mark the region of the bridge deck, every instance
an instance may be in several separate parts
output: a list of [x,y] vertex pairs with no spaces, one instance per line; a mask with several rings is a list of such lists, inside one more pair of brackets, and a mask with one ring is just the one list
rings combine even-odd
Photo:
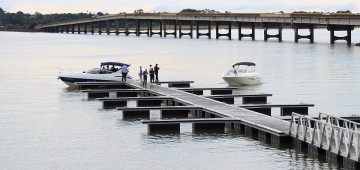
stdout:
[[238,107],[220,102],[201,96],[196,95],[185,92],[179,90],[163,87],[158,85],[150,84],[146,87],[141,87],[139,81],[130,80],[125,83],[132,86],[136,86],[139,88],[143,88],[160,93],[166,94],[167,96],[172,97],[179,100],[186,101],[196,106],[202,107],[206,110],[216,114],[223,117],[233,118],[239,120],[243,123],[251,127],[262,130],[269,133],[280,136],[288,136],[289,132],[290,123],[286,121],[282,120],[259,113]]

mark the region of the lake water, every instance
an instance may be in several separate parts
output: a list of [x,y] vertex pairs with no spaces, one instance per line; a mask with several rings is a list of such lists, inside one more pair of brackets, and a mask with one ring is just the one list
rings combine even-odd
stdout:
[[[139,66],[147,67],[158,62],[160,69],[159,76],[161,80],[195,80],[194,87],[228,87],[221,78],[221,74],[229,69],[233,63],[241,61],[251,61],[257,64],[257,71],[262,75],[264,83],[260,85],[241,87],[235,92],[244,94],[259,93],[270,93],[274,95],[268,99],[271,104],[289,104],[310,103],[316,106],[309,109],[310,116],[316,116],[320,112],[341,116],[360,115],[360,47],[347,46],[345,42],[336,42],[333,46],[329,42],[329,32],[324,29],[315,29],[315,43],[311,44],[306,40],[302,40],[298,43],[293,43],[293,30],[283,29],[283,42],[279,43],[275,38],[264,43],[262,35],[263,30],[258,29],[255,42],[248,39],[240,41],[235,39],[230,41],[224,38],[218,40],[205,38],[193,39],[186,37],[174,39],[171,35],[165,38],[140,36],[93,35],[0,32],[0,80],[1,84],[0,93],[0,151],[1,169],[341,169],[339,165],[329,164],[322,160],[310,157],[305,153],[297,152],[293,149],[278,149],[238,134],[192,134],[190,125],[182,126],[180,135],[147,135],[147,127],[138,120],[128,121],[122,119],[121,112],[114,110],[103,110],[100,101],[88,100],[86,94],[70,89],[56,77],[60,71],[81,71],[100,66],[101,61],[118,61],[132,64],[129,74],[135,77]],[[360,30],[354,30],[352,36],[354,42],[360,42]],[[279,109],[273,109],[274,115],[279,115]]]

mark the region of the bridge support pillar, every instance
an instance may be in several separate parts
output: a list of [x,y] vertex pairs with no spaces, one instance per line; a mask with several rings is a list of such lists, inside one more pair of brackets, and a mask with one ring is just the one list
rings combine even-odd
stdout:
[[67,26],[69,25],[65,26],[66,33],[69,33],[69,26]]
[[[238,22],[238,32],[239,40],[240,40],[244,37],[249,37],[253,39],[251,40],[255,40],[255,23],[246,23]],[[243,26],[247,26],[250,25],[252,33],[251,31],[251,34],[242,34],[242,28]]]
[[[283,41],[282,40],[282,26],[281,24],[273,23],[275,24],[271,23],[263,23],[264,31],[264,41],[266,41],[270,38],[278,38],[279,42]],[[277,28],[278,30],[278,34],[274,35],[272,35],[268,34],[268,29],[270,28]]]
[[61,26],[60,31],[62,34],[64,32],[64,28],[65,27]]
[[[138,31],[138,20],[134,19],[136,20],[125,20],[125,33],[127,37],[129,34],[136,34],[134,35],[138,36],[137,29]],[[130,26],[135,26],[135,31],[130,31]],[[131,21],[133,22],[130,22]]]
[[197,21],[196,24],[196,28],[197,38],[199,38],[201,36],[208,36],[209,39],[211,39],[211,21],[207,21],[208,32],[206,33],[200,33],[200,27],[199,29],[200,25],[200,21]]
[[125,34],[127,37],[130,33],[129,32],[129,21],[125,19]]
[[231,22],[227,22],[228,29],[228,33],[223,34],[219,33],[219,24],[221,24],[221,22],[216,22],[216,39],[220,39],[218,38],[222,36],[226,36],[230,39],[228,40],[231,40]]
[[[336,40],[343,40],[347,41],[348,44],[351,44],[351,31],[354,30],[354,26],[338,25],[328,25],[327,28],[328,31],[330,31],[330,40],[331,44],[334,44]],[[347,36],[341,37],[339,37],[335,36],[335,31],[347,31]]]
[[102,24],[100,20],[98,23],[98,32],[100,36],[102,32]]
[[[292,28],[294,29],[295,35],[295,42],[297,43],[299,39],[309,39],[310,41],[310,43],[314,43],[314,31],[315,25],[311,24],[292,24]],[[298,30],[301,29],[309,29],[310,34],[306,36],[302,35],[299,35]]]
[[166,37],[168,35],[174,35],[175,39],[177,36],[177,22],[175,21],[173,21],[174,25],[174,31],[169,33],[168,31],[167,33],[167,22],[165,21],[163,21],[164,27],[164,37]]
[[84,34],[87,34],[87,24],[85,22],[84,27]]
[[108,36],[110,33],[110,22],[108,21],[106,21],[106,32]]
[[[183,35],[189,35],[191,39],[192,37],[193,39],[193,25],[191,21],[185,22],[187,21],[178,21],[179,27],[179,35],[180,39]],[[183,31],[182,29],[182,25],[186,23],[188,23],[189,27],[189,32],[187,33],[181,32]]]
[[94,24],[95,23],[91,22],[91,34],[94,34]]
[[114,20],[115,26],[115,33],[118,37],[119,33],[119,21],[118,20]]
[[71,25],[71,31],[73,35],[75,31],[75,26],[73,25]]
[[79,35],[81,33],[80,24],[77,24],[77,31]]
[[145,22],[140,22],[143,20],[137,20],[136,23],[136,36],[140,36],[142,34],[147,34],[147,36],[150,36],[149,21],[147,20],[145,20],[146,26],[146,31],[144,32],[141,31],[141,24]]
[[150,36],[151,38],[152,36],[152,35],[156,34],[160,35],[161,38],[163,34],[162,33],[162,29],[163,25],[161,20],[158,21],[159,25],[159,32],[153,32],[153,20],[150,20],[149,22]]

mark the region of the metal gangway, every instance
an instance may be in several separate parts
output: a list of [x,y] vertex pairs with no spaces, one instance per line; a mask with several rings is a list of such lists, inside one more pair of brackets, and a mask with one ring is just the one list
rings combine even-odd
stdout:
[[290,136],[306,143],[317,147],[323,149],[328,152],[334,153],[343,157],[349,159],[359,162],[360,150],[360,130],[359,132],[360,123],[355,122],[340,118],[329,115],[328,114],[320,113],[318,119],[316,119],[306,116],[295,113],[292,113],[290,125]]

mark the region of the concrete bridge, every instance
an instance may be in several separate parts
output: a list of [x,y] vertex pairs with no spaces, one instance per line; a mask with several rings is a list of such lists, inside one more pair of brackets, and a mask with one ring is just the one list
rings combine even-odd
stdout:
[[[47,32],[59,33],[60,32],[84,34],[105,33],[109,34],[113,33],[117,35],[122,34],[128,35],[134,33],[137,37],[144,33],[148,36],[152,36],[156,34],[160,36],[166,36],[171,35],[175,37],[190,36],[192,39],[195,34],[194,29],[196,32],[196,37],[205,36],[212,39],[211,29],[214,25],[216,29],[216,39],[223,36],[232,39],[232,27],[238,28],[238,40],[248,37],[255,41],[255,27],[260,27],[264,29],[264,40],[266,41],[270,38],[276,38],[282,42],[282,29],[285,27],[291,27],[294,31],[294,40],[296,43],[300,39],[308,39],[312,44],[314,41],[314,29],[318,27],[326,27],[330,34],[330,43],[334,43],[337,40],[344,40],[351,45],[351,32],[355,27],[360,26],[360,15],[356,14],[299,14],[293,13],[289,14],[259,13],[241,13],[219,14],[183,13],[151,13],[129,14],[125,14],[108,15],[86,19],[55,23],[39,26],[38,29]],[[298,29],[309,29],[309,35],[299,35]],[[345,31],[348,35],[341,37],[335,35],[336,31]],[[268,29],[278,29],[278,34],[272,35],[268,34]],[[251,30],[251,34],[243,34],[242,31],[245,27]],[[219,28],[226,28],[228,33],[220,33]]]

